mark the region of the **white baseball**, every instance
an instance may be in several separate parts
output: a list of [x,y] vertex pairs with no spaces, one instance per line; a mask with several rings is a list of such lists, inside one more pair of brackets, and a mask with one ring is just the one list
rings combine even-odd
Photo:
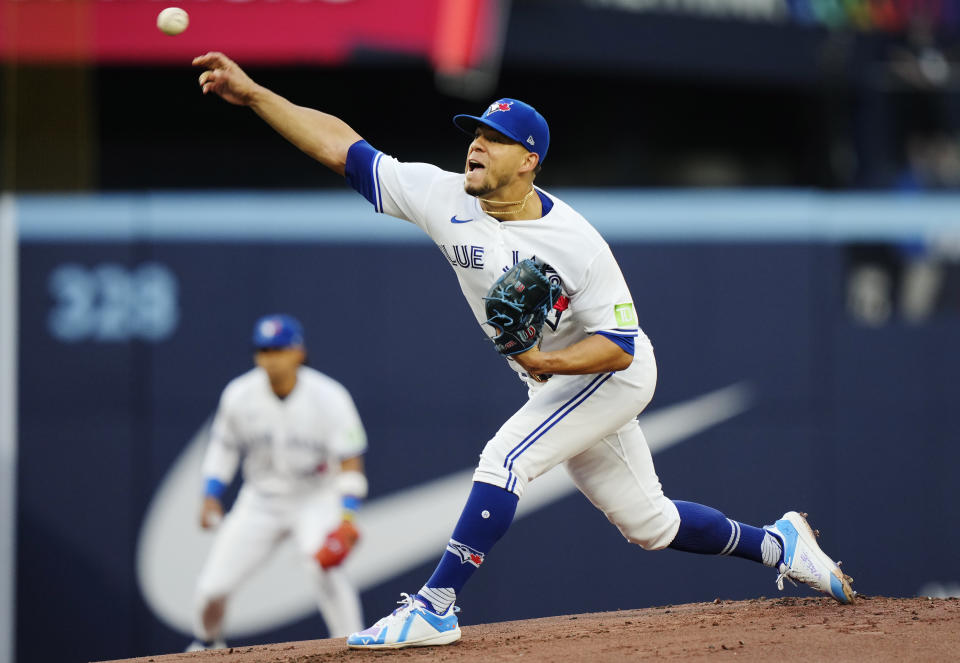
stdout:
[[178,7],[169,7],[164,9],[158,14],[157,21],[157,26],[159,30],[168,35],[177,35],[181,33],[188,27],[189,21],[189,17],[186,11]]

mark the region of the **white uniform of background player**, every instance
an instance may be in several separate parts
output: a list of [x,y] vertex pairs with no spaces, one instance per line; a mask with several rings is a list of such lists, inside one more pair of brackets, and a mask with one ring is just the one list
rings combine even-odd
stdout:
[[[851,602],[855,593],[835,563],[821,551],[803,515],[790,511],[773,525],[761,529],[732,520],[714,508],[665,498],[636,417],[652,399],[658,374],[651,344],[639,327],[631,294],[608,245],[581,215],[533,183],[551,141],[546,121],[532,106],[508,97],[492,103],[480,117],[457,115],[453,122],[472,136],[463,173],[450,173],[428,164],[400,162],[376,150],[340,118],[295,104],[253,82],[235,63],[219,52],[196,57],[193,64],[205,68],[198,81],[205,94],[212,91],[230,102],[248,106],[296,146],[341,175],[379,211],[414,222],[429,235],[453,267],[465,297],[478,322],[485,324],[484,297],[499,276],[521,260],[533,257],[551,266],[546,276],[562,287],[563,296],[544,327],[541,345],[513,355],[508,360],[528,385],[529,399],[484,446],[470,495],[438,566],[426,584],[413,596],[404,595],[400,608],[346,640],[351,648],[369,649],[448,644],[461,638],[454,602],[470,576],[509,527],[527,483],[562,463],[579,489],[631,541],[647,549],[672,548],[688,552],[738,556],[778,568],[781,576],[803,581],[843,602]],[[599,119],[592,116],[583,126],[593,128]],[[487,325],[487,335],[499,333]]]
[[[331,637],[342,637],[362,627],[361,608],[357,592],[338,567],[322,570],[315,557],[329,533],[336,529],[344,515],[343,496],[362,497],[366,490],[360,460],[367,447],[365,433],[351,396],[339,382],[302,364],[296,353],[303,341],[298,322],[288,316],[268,316],[257,322],[254,335],[258,367],[232,380],[224,390],[212,425],[210,441],[201,467],[206,485],[204,524],[216,523],[218,494],[230,484],[242,459],[243,483],[234,506],[224,518],[197,584],[197,611],[194,648],[206,648],[218,644],[226,598],[259,567],[282,539],[290,536],[302,556],[306,572],[315,584],[318,605]],[[287,389],[274,379],[286,377],[290,391],[282,398],[275,392]]]

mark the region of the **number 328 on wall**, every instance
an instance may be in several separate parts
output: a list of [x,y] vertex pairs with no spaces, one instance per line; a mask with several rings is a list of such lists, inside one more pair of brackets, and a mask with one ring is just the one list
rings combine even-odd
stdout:
[[54,300],[54,306],[48,317],[48,328],[51,335],[64,342],[124,342],[132,340],[163,341],[175,331],[178,321],[178,285],[176,277],[166,266],[156,263],[146,263],[133,267],[110,263],[104,263],[89,267],[76,264],[62,264],[51,272],[48,281],[48,289]]

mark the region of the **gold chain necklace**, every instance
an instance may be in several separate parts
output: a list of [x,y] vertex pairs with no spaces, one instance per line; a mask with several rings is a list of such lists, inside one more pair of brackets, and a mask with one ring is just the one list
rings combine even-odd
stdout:
[[536,190],[532,187],[531,190],[526,194],[522,200],[518,201],[505,202],[503,201],[495,201],[479,198],[477,199],[484,203],[509,206],[517,206],[517,209],[489,210],[483,210],[490,215],[501,215],[519,213],[524,209],[528,200]]

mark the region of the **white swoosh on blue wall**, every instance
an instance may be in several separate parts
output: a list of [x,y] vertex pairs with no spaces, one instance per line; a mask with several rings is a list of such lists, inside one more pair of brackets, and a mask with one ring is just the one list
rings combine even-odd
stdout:
[[[177,459],[155,493],[142,525],[137,548],[137,576],[144,599],[158,618],[173,629],[190,635],[194,611],[193,594],[196,580],[214,537],[197,526],[201,482],[200,469],[208,432],[204,426]],[[472,485],[472,468],[374,499],[365,505],[357,521],[364,537],[343,566],[361,592],[409,570],[440,557]],[[302,561],[289,541],[280,545],[269,561],[232,596],[224,627],[226,638],[237,638],[267,631],[317,613],[310,583],[304,582]],[[748,409],[753,399],[749,388],[741,382],[685,402],[640,415],[640,421],[652,453],[665,450]],[[521,519],[577,490],[564,470],[557,467],[528,485],[515,517]],[[389,563],[385,563],[384,551],[389,549]]]

